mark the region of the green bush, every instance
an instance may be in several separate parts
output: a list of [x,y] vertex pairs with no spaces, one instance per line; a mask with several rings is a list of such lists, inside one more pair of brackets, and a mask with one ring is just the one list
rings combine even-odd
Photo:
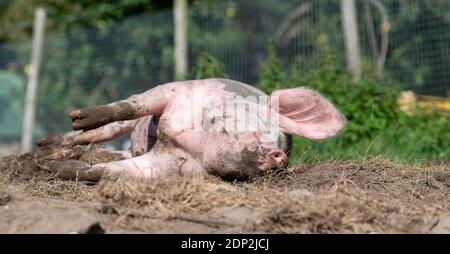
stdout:
[[259,85],[259,88],[268,94],[270,94],[272,90],[278,89],[286,87],[286,75],[281,66],[281,61],[277,56],[275,44],[272,42],[270,42],[268,48],[268,57],[266,62],[263,66],[260,75],[261,77]]
[[228,77],[225,74],[223,63],[213,56],[204,52],[202,52],[197,58],[195,64],[195,65],[191,72],[189,76],[190,79],[196,79],[217,78],[224,78]]
[[398,110],[396,100],[402,85],[388,79],[382,80],[377,78],[369,72],[364,74],[362,79],[357,82],[353,82],[350,72],[337,67],[333,52],[325,46],[322,52],[322,61],[318,69],[302,75],[295,67],[288,71],[284,71],[277,58],[273,44],[269,49],[269,56],[261,74],[260,88],[269,93],[274,89],[307,86],[317,91],[329,99],[348,119],[348,123],[345,129],[336,137],[326,141],[311,141],[300,138],[294,138],[294,148],[292,152],[294,160],[309,161],[317,159],[346,158],[353,159],[363,157],[368,154],[373,155],[383,155],[400,160],[439,159],[450,158],[450,125],[449,116],[422,114],[408,116]]

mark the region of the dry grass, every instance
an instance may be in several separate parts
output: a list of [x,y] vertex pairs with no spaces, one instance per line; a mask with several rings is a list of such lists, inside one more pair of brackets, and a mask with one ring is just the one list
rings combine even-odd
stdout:
[[18,156],[7,156],[3,158],[0,163],[0,184],[9,188],[11,192],[20,192],[35,197],[54,198],[72,201],[91,201],[96,187],[88,184],[75,181],[66,181],[59,179],[57,174],[42,170],[40,166],[44,160],[64,159],[77,159],[89,162],[101,162],[113,158],[114,155],[104,156],[107,152],[105,150],[94,147],[87,147],[77,146],[70,148],[62,148],[54,150],[42,150],[35,154],[25,154]]
[[[73,201],[90,207],[97,212],[107,230],[116,231],[119,227],[122,231],[155,232],[159,229],[195,229],[203,233],[206,229],[213,229],[218,232],[322,233],[353,232],[359,233],[382,232],[390,233],[395,232],[420,233],[429,231],[440,215],[450,213],[450,168],[448,164],[419,165],[401,165],[385,159],[369,157],[360,162],[348,161],[338,161],[294,168],[284,172],[274,172],[247,182],[225,182],[215,177],[206,175],[192,175],[149,180],[132,178],[121,176],[106,176],[96,185],[74,181],[61,181],[57,175],[42,171],[38,165],[42,160],[55,159],[78,159],[92,163],[112,158],[104,155],[105,151],[90,147],[78,147],[36,154],[5,157],[0,164],[0,183],[4,190],[0,191],[0,203],[8,199],[8,193]],[[251,212],[245,223],[233,220],[225,214],[218,214],[218,208],[240,208],[245,207]]]

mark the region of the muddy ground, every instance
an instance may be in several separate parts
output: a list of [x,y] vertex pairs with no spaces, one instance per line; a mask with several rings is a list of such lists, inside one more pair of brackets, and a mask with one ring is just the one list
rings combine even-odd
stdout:
[[86,146],[40,151],[38,153],[4,157],[0,162],[0,233],[7,233],[450,233],[450,164],[446,162],[424,163],[420,165],[400,165],[381,158],[365,158],[362,162],[344,161],[323,163],[310,166],[299,166],[283,172],[277,172],[244,182],[226,182],[211,176],[194,175],[150,180],[135,179],[122,176],[105,176],[99,183],[85,182],[75,180],[61,180],[57,174],[48,172],[41,167],[46,161],[72,159],[93,163],[119,159],[102,148]]

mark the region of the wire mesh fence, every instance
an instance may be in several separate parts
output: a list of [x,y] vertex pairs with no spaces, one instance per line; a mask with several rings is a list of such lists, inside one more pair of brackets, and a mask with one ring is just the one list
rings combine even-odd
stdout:
[[[60,20],[49,20],[46,31],[43,59],[39,82],[35,136],[40,137],[51,133],[71,130],[67,113],[74,109],[98,103],[108,103],[146,90],[158,84],[174,80],[174,46],[173,39],[174,27],[172,10],[137,16],[110,23],[100,23],[95,26],[68,29],[58,25],[76,17],[70,17]],[[340,65],[345,66],[344,42],[339,0],[287,0],[283,1],[269,0],[250,1],[242,0],[196,2],[189,7],[188,41],[189,45],[189,65],[191,70],[201,52],[206,52],[222,62],[228,77],[254,85],[258,83],[260,72],[266,58],[268,42],[276,43],[278,54],[284,67],[294,66],[304,73],[317,67],[320,62],[321,50],[326,46],[335,52]],[[386,57],[382,74],[405,84],[405,88],[411,89],[419,93],[446,96],[450,85],[450,2],[446,0],[418,1],[410,0],[388,1],[359,0],[357,4],[358,16],[358,26],[363,64],[376,66],[382,55],[383,47],[386,47]],[[22,107],[31,46],[30,38],[0,44],[0,144],[15,144],[20,140]],[[31,28],[33,24],[20,24],[20,27],[10,27],[0,30],[2,34],[26,27]],[[389,38],[384,38],[386,30]]]

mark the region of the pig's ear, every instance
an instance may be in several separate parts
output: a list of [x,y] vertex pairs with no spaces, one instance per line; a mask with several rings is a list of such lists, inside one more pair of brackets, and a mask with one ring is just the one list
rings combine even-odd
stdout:
[[309,139],[320,140],[335,136],[346,124],[347,120],[329,101],[317,93],[311,90],[303,88],[295,88],[291,89],[284,89],[275,91],[271,94],[270,103],[273,110],[279,110],[279,121],[280,127],[283,132],[302,136]]

